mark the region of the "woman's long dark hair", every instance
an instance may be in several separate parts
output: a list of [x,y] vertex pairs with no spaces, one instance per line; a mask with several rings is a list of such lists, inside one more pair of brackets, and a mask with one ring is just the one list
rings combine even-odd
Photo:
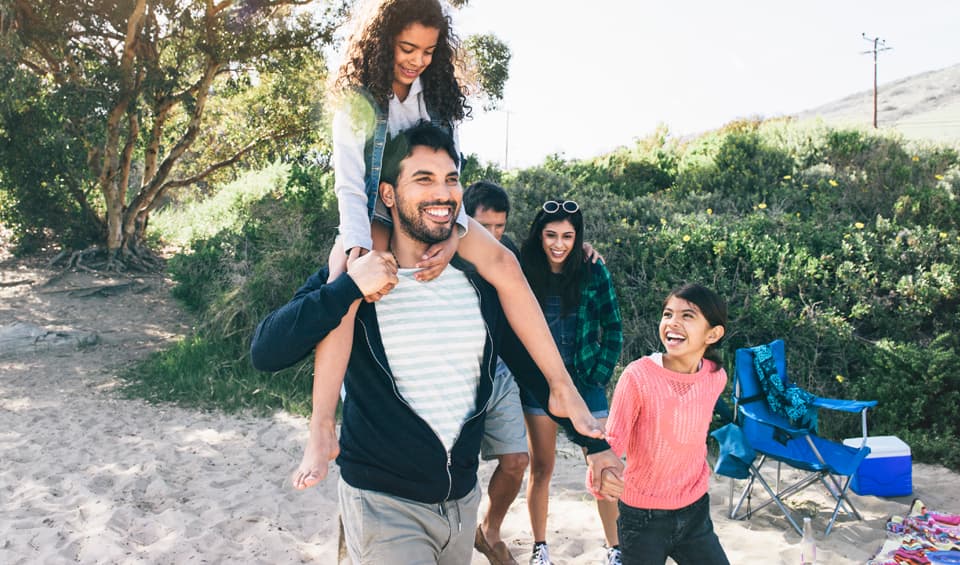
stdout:
[[[702,285],[695,283],[689,283],[672,290],[663,302],[664,310],[670,298],[675,297],[685,300],[697,306],[711,327],[722,326],[726,329],[728,325],[728,314],[726,302],[714,291]],[[718,349],[723,337],[707,347],[704,357],[711,360],[721,366],[721,361]]]
[[[570,314],[579,304],[581,283],[586,273],[583,254],[583,217],[580,209],[573,213],[569,213],[559,207],[556,213],[548,213],[541,209],[537,214],[531,224],[529,232],[521,247],[521,263],[523,271],[534,293],[543,308],[544,307],[551,275],[551,270],[542,243],[542,232],[547,224],[558,221],[569,220],[575,231],[575,240],[564,264],[560,279],[560,292],[563,314]],[[556,202],[564,202],[561,198]]]
[[395,38],[407,27],[415,23],[439,30],[438,42],[430,64],[420,76],[426,101],[432,118],[454,123],[470,116],[471,109],[455,74],[455,69],[460,43],[451,26],[451,20],[444,12],[438,0],[384,0],[359,32],[350,40],[346,55],[333,88],[341,94],[359,86],[367,91],[382,110],[386,110],[389,99],[393,92],[395,53]]

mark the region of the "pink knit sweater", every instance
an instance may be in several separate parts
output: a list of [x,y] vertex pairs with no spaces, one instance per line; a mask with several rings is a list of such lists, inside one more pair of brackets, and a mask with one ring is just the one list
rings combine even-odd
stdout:
[[626,452],[625,488],[620,500],[632,507],[648,509],[679,509],[695,502],[707,492],[710,469],[706,460],[706,437],[716,401],[726,384],[727,374],[712,361],[704,360],[699,371],[693,374],[677,373],[664,368],[650,357],[644,357],[631,363],[624,371],[617,384],[606,426],[607,440],[614,452],[621,456]]

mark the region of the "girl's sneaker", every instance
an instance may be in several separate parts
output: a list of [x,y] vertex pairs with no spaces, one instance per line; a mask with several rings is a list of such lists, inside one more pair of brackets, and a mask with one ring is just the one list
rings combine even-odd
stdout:
[[552,565],[549,555],[548,548],[546,543],[535,543],[530,561],[529,560],[530,565]]
[[617,547],[608,547],[606,553],[606,558],[604,562],[605,565],[622,565],[621,556],[621,550]]

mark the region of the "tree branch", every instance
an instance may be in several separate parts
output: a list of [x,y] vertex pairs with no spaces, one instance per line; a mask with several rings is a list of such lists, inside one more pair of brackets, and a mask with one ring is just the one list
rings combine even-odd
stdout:
[[219,13],[233,5],[234,0],[225,0],[218,5],[213,2],[213,0],[208,0],[207,5],[207,12],[208,16],[213,17],[217,16]]
[[15,0],[14,7],[15,17],[19,23],[20,36],[24,44],[34,51],[48,66],[47,70],[21,56],[21,62],[37,74],[43,75],[49,73],[59,84],[63,84],[62,70],[60,63],[62,58],[50,51],[46,42],[41,39],[43,33],[38,33],[44,26],[44,22],[37,16],[31,3],[26,0]]
[[154,118],[147,146],[145,150],[144,184],[155,176],[159,157],[160,145],[164,127],[170,111],[176,103],[171,99],[163,99],[157,103],[154,113]]
[[119,68],[120,88],[118,99],[108,114],[102,166],[97,183],[106,200],[108,225],[106,242],[108,250],[115,253],[122,243],[123,225],[122,219],[124,206],[126,187],[117,186],[115,180],[119,170],[118,155],[121,118],[128,110],[136,95],[135,75],[133,68],[138,33],[141,28],[146,11],[146,0],[137,0],[127,23],[127,34]]
[[125,195],[129,185],[129,180],[133,153],[139,137],[140,127],[139,118],[136,109],[131,109],[128,113],[128,122],[127,141],[122,152],[121,159],[121,170],[119,182],[119,187],[121,195]]
[[276,141],[309,132],[309,128],[301,128],[294,130],[288,131],[269,136],[259,138],[249,143],[230,157],[210,165],[205,169],[199,173],[187,178],[168,181],[164,185],[164,189],[181,187],[196,183],[218,170],[232,165],[239,161],[243,156],[259,146],[270,141]]
[[147,212],[152,212],[161,200],[163,195],[170,189],[185,186],[199,182],[217,170],[234,164],[247,153],[266,142],[278,140],[309,132],[309,128],[303,128],[279,134],[258,139],[251,142],[231,157],[211,165],[202,172],[187,178],[170,181],[162,185],[156,196],[147,208]]
[[157,196],[164,182],[175,164],[186,150],[192,145],[198,135],[202,116],[211,85],[220,67],[219,63],[209,59],[202,78],[198,84],[198,92],[186,131],[156,169],[156,173],[139,192],[124,214],[124,233],[134,233],[136,216],[142,211],[147,209]]

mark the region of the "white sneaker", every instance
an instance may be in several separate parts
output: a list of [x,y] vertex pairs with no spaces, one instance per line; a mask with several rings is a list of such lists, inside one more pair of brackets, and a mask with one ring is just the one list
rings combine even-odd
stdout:
[[606,554],[606,558],[604,562],[605,565],[622,565],[621,556],[621,552],[619,548],[610,547],[612,548],[607,548]]
[[529,562],[532,565],[552,565],[549,555],[547,544],[534,544],[533,552]]

